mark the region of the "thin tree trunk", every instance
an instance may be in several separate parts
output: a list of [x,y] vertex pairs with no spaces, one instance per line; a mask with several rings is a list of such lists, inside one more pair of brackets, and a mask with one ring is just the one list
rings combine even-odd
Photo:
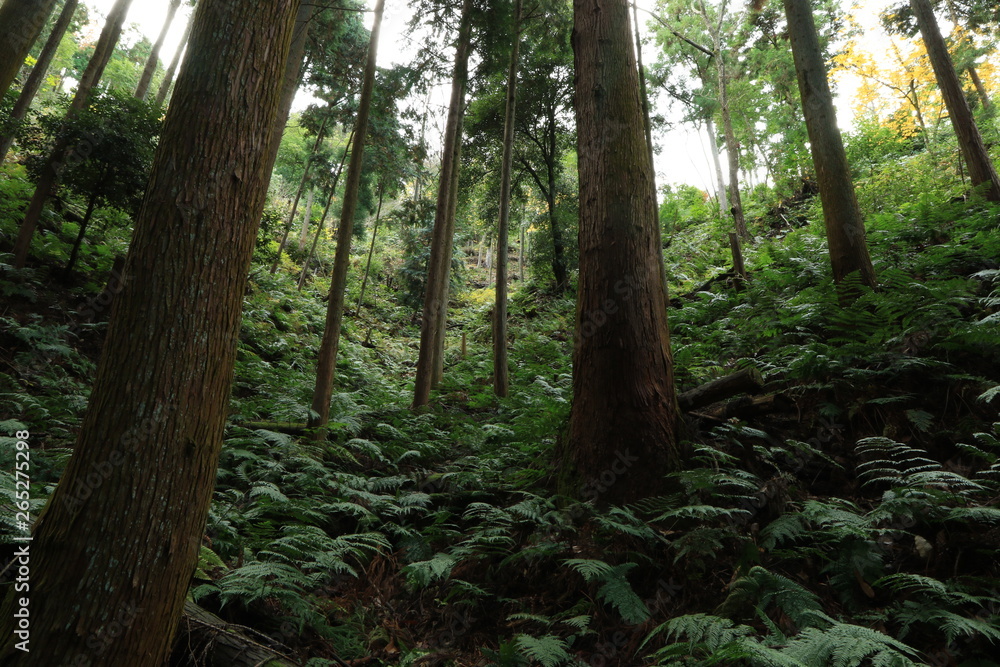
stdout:
[[308,234],[312,216],[312,212],[314,204],[315,188],[310,188],[307,197],[307,203],[302,222],[298,245],[299,251],[303,251],[308,241]]
[[573,43],[575,57],[580,197],[580,266],[575,345],[573,357],[573,401],[567,439],[562,452],[565,485],[575,478],[584,485],[571,491],[604,503],[624,503],[663,493],[665,474],[681,466],[677,434],[678,407],[673,380],[660,237],[653,172],[643,130],[642,105],[626,0],[575,0]]
[[377,0],[374,11],[374,19],[368,50],[363,84],[354,131],[354,142],[345,187],[344,199],[337,239],[337,246],[330,289],[325,329],[318,356],[317,376],[309,422],[309,427],[315,429],[314,438],[317,442],[325,440],[340,340],[354,221],[358,201],[364,152],[367,137],[368,121],[374,88],[377,60],[378,41],[385,0]]
[[[45,78],[52,61],[67,30],[78,5],[78,0],[67,0],[40,54],[38,59],[27,80],[11,112],[10,119],[13,123],[19,123],[24,120],[33,101]],[[10,132],[0,138],[0,165],[4,162],[12,144],[14,136],[13,126]]]
[[525,232],[522,221],[519,227],[518,267],[518,279],[523,286],[525,279],[524,270],[525,248]]
[[363,279],[358,300],[357,312],[360,313],[363,306],[363,301],[372,261],[379,226],[383,200],[383,183],[380,181],[378,191],[378,203],[373,231]]
[[443,324],[446,320],[448,285],[451,257],[451,239],[447,237],[454,231],[453,222],[448,219],[454,210],[451,205],[454,177],[458,171],[457,157],[460,151],[461,129],[471,36],[472,0],[464,0],[455,59],[451,97],[446,128],[435,219],[431,242],[431,253],[428,264],[428,275],[421,324],[421,339],[416,373],[413,408],[420,408],[428,403],[434,380],[438,354],[443,347]]
[[970,66],[967,69],[971,80],[976,90],[984,109],[988,110],[992,108],[992,101],[978,72],[977,68]]
[[315,254],[319,239],[330,209],[335,197],[336,189],[348,154],[351,149],[354,136],[354,132],[352,131],[345,146],[341,160],[335,172],[332,186],[324,211],[313,238],[310,250],[303,263],[299,278],[297,290],[301,292],[304,285],[308,267]]
[[78,234],[67,263],[64,269],[64,277],[69,278],[77,260],[80,248],[85,237],[86,230],[94,212],[98,198],[98,193],[95,191],[89,199],[87,208],[79,227]]
[[646,139],[650,156],[650,162],[653,163],[653,145],[651,131],[651,123],[646,79],[642,59],[640,29],[639,31],[638,9],[636,0],[632,0],[633,26],[635,45],[635,49],[639,79]]
[[165,39],[180,6],[181,0],[170,0],[166,20],[156,41],[153,45],[149,58],[148,58],[135,92],[135,97],[144,101],[146,100],[151,82],[159,62],[159,54]]
[[[23,268],[26,263],[32,237],[46,202],[58,183],[65,161],[85,159],[92,146],[78,146],[76,151],[65,139],[57,142],[41,171],[34,194],[20,228],[14,251],[14,267]],[[67,120],[73,117],[88,104],[91,92],[100,80],[118,42],[126,16],[132,0],[117,0],[110,12],[93,54],[81,79],[74,98],[67,113]]]
[[[283,231],[276,258],[273,263],[270,269],[270,274],[275,274],[279,265],[288,237],[290,233],[302,194],[306,187],[314,157],[324,139],[325,129],[330,116],[328,114],[324,119],[319,131],[315,142],[305,164],[303,174],[296,195]],[[277,130],[274,127],[272,131]]]
[[556,284],[556,291],[562,295],[568,288],[568,270],[565,255],[565,246],[556,208],[556,164],[557,156],[556,141],[555,108],[549,107],[548,130],[549,150],[546,162],[548,189],[546,195],[549,220],[553,246],[553,271]]
[[1000,202],[1000,179],[990,157],[964,94],[952,61],[934,15],[929,0],[909,0],[917,20],[924,43],[963,155],[967,164],[973,188],[982,188],[984,196],[991,201]]
[[56,5],[56,0],[8,0],[0,6],[0,100],[4,97],[12,85],[31,48],[40,35]]
[[156,107],[161,107],[165,102],[182,58],[186,52],[193,27],[194,16],[197,10],[195,10],[190,17],[177,49],[165,73],[163,80],[160,84],[155,101]]
[[0,662],[6,667],[76,664],[140,667],[162,667],[169,654],[197,560],[215,482],[227,412],[244,296],[260,212],[265,198],[264,150],[278,105],[277,81],[289,46],[297,0],[205,0],[197,15],[190,60],[178,83],[175,101],[169,110],[129,252],[122,291],[117,295],[89,403],[73,454],[57,488],[36,523],[31,544],[30,654],[15,649],[14,612],[22,595],[9,588],[0,613]]
[[716,175],[718,197],[717,197],[720,209],[720,215],[724,218],[729,212],[729,205],[720,158],[719,149],[716,139],[716,131],[713,119],[710,115],[706,120],[706,129],[708,134],[711,153]]
[[824,215],[830,258],[835,281],[839,284],[849,275],[857,273],[861,283],[874,289],[877,284],[866,241],[865,227],[859,210],[841,135],[837,127],[835,111],[809,0],[783,0],[788,24],[792,50]]

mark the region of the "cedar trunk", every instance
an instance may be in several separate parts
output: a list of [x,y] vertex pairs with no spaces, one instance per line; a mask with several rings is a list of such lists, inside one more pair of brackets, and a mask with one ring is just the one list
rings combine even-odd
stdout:
[[973,188],[982,188],[984,196],[991,201],[1000,202],[1000,179],[990,157],[963,92],[962,87],[933,12],[929,0],[910,0],[938,85],[945,103],[964,158],[967,164]]
[[[88,152],[85,141],[76,149],[63,140],[59,140],[56,144],[41,171],[34,194],[21,225],[14,249],[14,267],[23,268],[26,263],[32,237],[47,200],[59,181],[64,161],[86,159]],[[67,118],[71,118],[88,104],[91,92],[100,80],[118,42],[132,0],[117,0],[109,14],[92,56],[85,70],[67,114]]]
[[[67,0],[42,50],[36,63],[24,85],[16,103],[11,112],[10,119],[17,122],[23,121],[37,93],[45,79],[47,72],[72,19],[78,4],[78,0]],[[0,165],[4,162],[13,141],[13,131],[7,135],[0,137]]]
[[159,62],[159,54],[165,39],[179,8],[181,0],[171,0],[169,5],[166,19],[159,35],[153,46],[149,57],[143,71],[135,93],[135,97],[141,100],[145,101],[148,94],[149,88]]
[[316,381],[314,391],[309,426],[315,429],[314,438],[318,441],[325,440],[335,374],[342,324],[354,221],[358,200],[369,115],[374,91],[379,33],[384,9],[384,0],[377,0],[374,10],[374,22],[371,32],[366,65],[358,112],[353,133],[354,144],[348,169],[329,296],[325,328],[318,356]]
[[1,663],[6,666],[81,664],[139,667],[163,667],[196,564],[214,484],[226,418],[243,300],[258,221],[266,197],[265,152],[278,104],[278,79],[287,54],[297,0],[203,0],[197,14],[190,55],[170,108],[128,256],[121,292],[117,295],[88,408],[73,455],[52,498],[36,522],[31,547],[31,654],[14,650],[11,630],[13,594],[7,596],[0,611]]
[[12,85],[32,46],[38,38],[56,4],[56,0],[6,0],[0,8],[0,99],[2,99]]
[[823,209],[828,245],[834,280],[839,284],[849,275],[857,273],[861,283],[872,288],[876,288],[876,278],[867,247],[865,230],[858,205],[828,83],[826,71],[809,0],[784,0],[784,5],[803,108]]
[[563,453],[564,479],[576,477],[583,497],[619,504],[662,492],[665,475],[681,466],[677,437],[677,400],[674,388],[653,170],[647,149],[636,62],[630,35],[627,0],[575,0],[573,44],[575,57],[580,195],[580,266],[573,371],[574,394],[567,442]]
[[413,408],[418,408],[428,404],[440,353],[443,348],[444,324],[446,320],[448,286],[451,258],[453,222],[448,219],[455,212],[451,201],[456,182],[457,163],[460,147],[465,85],[467,79],[471,37],[471,0],[464,0],[457,44],[448,117],[445,132],[443,154],[428,270],[428,276],[421,322],[421,338],[416,373]]

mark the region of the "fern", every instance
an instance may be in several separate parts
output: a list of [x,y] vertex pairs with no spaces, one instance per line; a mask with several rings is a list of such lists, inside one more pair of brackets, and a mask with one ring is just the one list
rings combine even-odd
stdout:
[[525,634],[515,636],[514,644],[525,656],[540,663],[544,667],[558,667],[571,661],[572,657],[567,650],[565,641],[553,635],[546,635],[538,638]]
[[862,626],[833,622],[831,626],[825,629],[814,627],[807,628],[788,642],[781,652],[810,667],[857,667],[870,664],[874,667],[917,667],[921,663],[914,662],[918,652],[904,643],[877,631]]
[[634,563],[625,563],[613,566],[603,561],[594,559],[568,559],[563,562],[581,574],[586,581],[597,581],[603,584],[598,591],[598,597],[615,608],[627,624],[638,624],[650,619],[649,611],[645,604],[633,590],[626,577],[626,573],[638,565]]

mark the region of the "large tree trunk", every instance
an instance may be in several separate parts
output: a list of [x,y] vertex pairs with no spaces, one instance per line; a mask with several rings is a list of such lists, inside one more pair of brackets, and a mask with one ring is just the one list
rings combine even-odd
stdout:
[[329,296],[325,328],[318,356],[317,366],[317,377],[314,391],[309,426],[315,429],[314,439],[320,441],[325,440],[340,340],[354,221],[357,207],[369,117],[375,82],[378,42],[385,0],[377,0],[374,11],[374,21],[371,33],[364,78],[354,130],[354,144],[348,169]]
[[141,76],[135,92],[135,97],[141,100],[145,100],[148,94],[149,88],[159,62],[159,54],[165,39],[180,6],[181,0],[170,0],[167,16],[158,38],[154,44]]
[[510,204],[512,180],[513,149],[515,133],[515,117],[521,22],[522,0],[516,0],[514,11],[514,33],[508,73],[502,160],[497,253],[497,262],[493,332],[494,356],[494,393],[499,397],[506,397],[509,392],[509,380],[507,338],[507,289],[508,271]]
[[876,287],[876,278],[867,247],[865,229],[858,205],[840,133],[810,4],[808,0],[783,0],[802,102],[823,209],[828,245],[834,280],[840,284],[849,275],[857,273],[862,284],[872,288]]
[[172,85],[181,60],[187,49],[193,27],[194,13],[192,12],[176,51],[165,73],[163,80],[160,84],[155,101],[155,105],[159,107],[163,105],[167,97]]
[[653,169],[646,146],[636,63],[630,36],[627,0],[575,0],[573,44],[575,56],[580,198],[580,268],[573,370],[574,395],[567,441],[563,451],[564,479],[579,478],[581,495],[604,502],[623,503],[663,492],[664,475],[680,467],[677,433],[678,408],[673,378]]
[[[122,292],[117,295],[91,397],[73,455],[56,490],[35,525],[30,546],[31,588],[28,594],[9,591],[0,611],[1,663],[6,667],[76,664],[140,667],[161,667],[169,653],[197,559],[213,489],[226,418],[245,289],[260,214],[266,194],[265,153],[278,105],[278,81],[288,49],[298,0],[203,0],[197,14],[190,55],[167,117],[127,260]],[[30,595],[30,654],[17,650],[11,620],[20,595]]]
[[952,61],[934,15],[929,0],[910,0],[940,90],[946,106],[963,155],[967,163],[973,187],[982,189],[987,199],[1000,203],[1000,180],[983,141],[964,94]]
[[436,211],[431,243],[431,253],[428,263],[428,275],[421,324],[421,338],[416,373],[413,408],[418,408],[428,403],[434,382],[435,370],[443,345],[444,324],[446,320],[452,241],[448,234],[453,234],[454,222],[448,218],[454,214],[452,198],[458,168],[457,159],[460,153],[462,117],[464,110],[464,94],[467,78],[471,36],[471,0],[464,0],[457,44],[448,117],[445,131],[442,166],[440,174]]
[[56,5],[56,0],[6,0],[0,8],[0,100],[4,97],[12,85],[30,50],[40,34]]
[[[67,30],[78,5],[78,0],[67,0],[40,54],[38,59],[27,80],[11,112],[10,120],[16,123],[23,121],[37,93],[45,79],[46,75],[63,37]],[[0,165],[4,162],[13,141],[13,130],[0,138]]]
[[[34,194],[21,225],[14,250],[14,267],[23,268],[26,263],[32,237],[47,200],[58,183],[65,161],[85,159],[91,146],[79,145],[75,150],[64,140],[59,140],[56,144],[41,171]],[[90,61],[80,81],[74,98],[67,113],[67,119],[71,118],[88,104],[91,92],[100,80],[118,42],[126,16],[132,0],[117,0],[109,14]]]

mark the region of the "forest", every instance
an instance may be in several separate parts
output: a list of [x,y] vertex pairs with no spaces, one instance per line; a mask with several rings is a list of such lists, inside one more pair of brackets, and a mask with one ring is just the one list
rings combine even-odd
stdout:
[[15,667],[709,667],[984,667],[1000,665],[1000,9],[993,0],[632,0],[340,0],[332,4],[295,0],[2,0],[0,21],[0,665]]

